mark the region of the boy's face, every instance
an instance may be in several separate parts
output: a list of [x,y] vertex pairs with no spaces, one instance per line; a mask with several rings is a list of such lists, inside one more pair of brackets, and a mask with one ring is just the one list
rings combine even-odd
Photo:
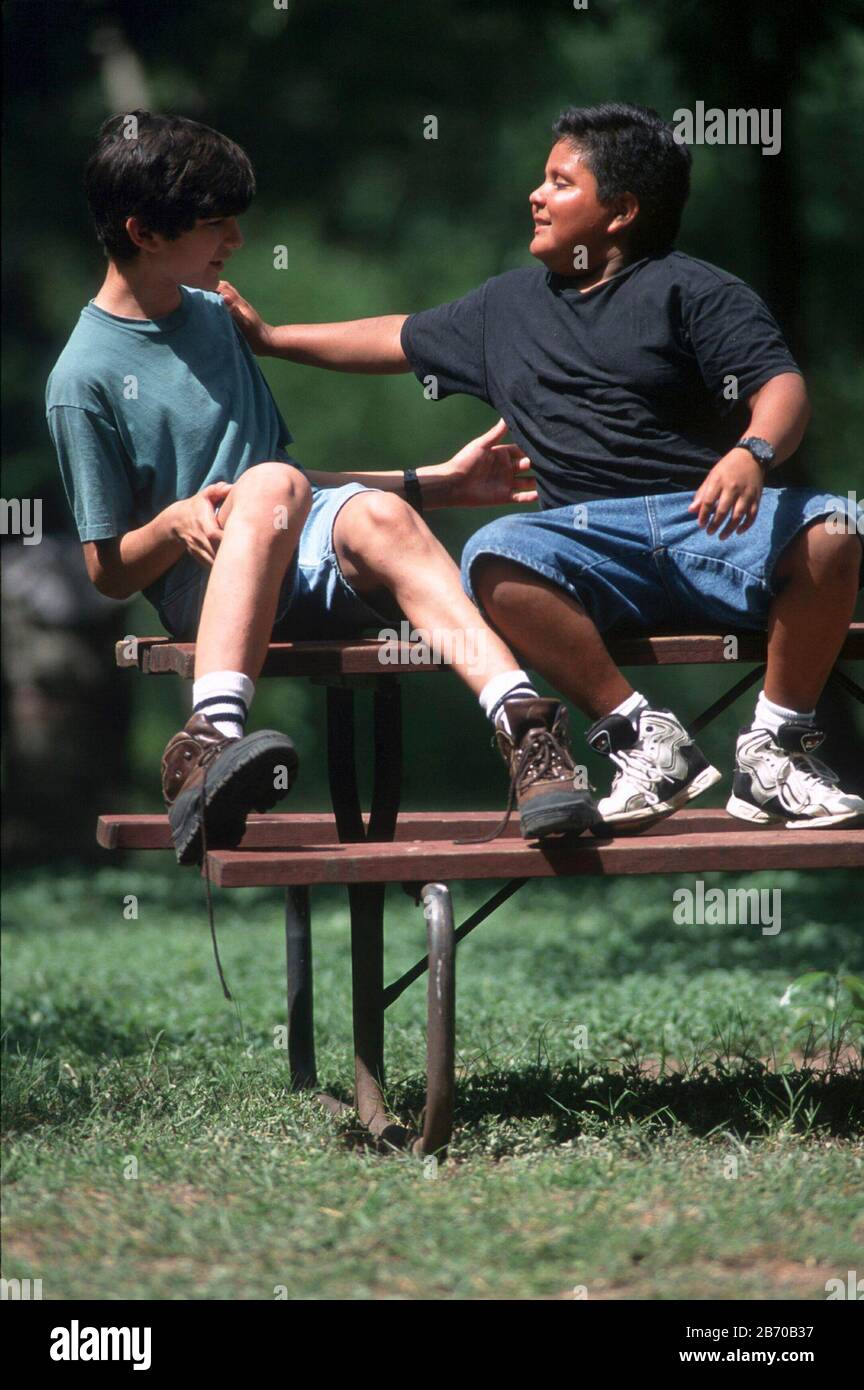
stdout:
[[146,233],[138,243],[141,249],[138,260],[145,256],[150,262],[150,268],[175,284],[215,291],[219,281],[223,276],[225,261],[244,244],[236,216],[196,219],[195,226],[171,240],[158,233]]
[[[594,269],[610,242],[610,234],[617,230],[617,212],[608,205],[604,207],[598,200],[596,180],[584,163],[582,154],[565,138],[555,144],[549,155],[543,181],[529,196],[535,227],[529,251],[552,271],[565,276],[574,276]],[[577,248],[585,247],[586,256],[577,256]]]

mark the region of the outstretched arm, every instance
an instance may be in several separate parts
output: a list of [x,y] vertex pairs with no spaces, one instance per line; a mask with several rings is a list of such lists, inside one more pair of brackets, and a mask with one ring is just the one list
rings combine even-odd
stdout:
[[[536,486],[529,459],[517,445],[502,443],[508,427],[502,418],[486,433],[470,441],[451,458],[440,464],[420,467],[417,472],[424,509],[458,506],[490,506],[531,503],[537,500]],[[368,487],[404,494],[404,477],[402,471],[338,471],[330,472],[308,471],[306,476],[313,485],[321,488],[342,486],[347,482],[359,482]]]
[[298,363],[347,372],[378,374],[395,374],[409,371],[410,367],[401,346],[401,329],[407,315],[390,315],[337,323],[273,326],[264,322],[251,304],[242,297],[230,283],[221,280],[218,289],[234,320],[256,355],[279,357]]

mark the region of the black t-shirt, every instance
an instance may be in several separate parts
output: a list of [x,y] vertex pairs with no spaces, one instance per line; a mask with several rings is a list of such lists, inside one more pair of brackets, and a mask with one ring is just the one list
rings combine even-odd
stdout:
[[402,329],[402,347],[418,379],[435,377],[438,397],[464,392],[489,402],[507,422],[513,437],[533,462],[542,507],[548,508],[604,496],[634,496],[695,489],[718,459],[732,447],[749,421],[747,397],[776,374],[799,370],[771,313],[759,297],[738,278],[678,251],[633,262],[611,279],[582,294],[577,281],[531,266],[492,278],[462,299],[409,316]]

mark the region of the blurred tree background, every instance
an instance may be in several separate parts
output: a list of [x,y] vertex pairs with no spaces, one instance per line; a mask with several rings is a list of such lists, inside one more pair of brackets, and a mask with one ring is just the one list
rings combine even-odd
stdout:
[[[529,262],[528,193],[540,179],[553,120],[563,106],[620,98],[654,106],[669,119],[680,106],[780,108],[783,149],[771,158],[748,146],[695,147],[693,190],[679,246],[744,278],[765,297],[785,328],[808,377],[815,413],[805,448],[785,472],[789,480],[863,492],[860,232],[864,219],[860,153],[864,139],[864,12],[858,0],[813,4],[798,0],[653,0],[592,0],[581,10],[567,0],[392,0],[374,5],[356,0],[8,0],[4,8],[6,93],[4,497],[42,498],[46,532],[71,535],[71,526],[44,420],[44,382],[83,305],[98,288],[104,265],[88,224],[80,173],[104,116],[138,106],[188,115],[223,130],[248,149],[261,189],[243,224],[247,245],[230,266],[230,277],[272,322],[323,320],[419,309],[460,295],[490,276]],[[266,361],[263,367],[295,437],[294,453],[310,469],[393,468],[439,461],[493,422],[488,407],[466,398],[431,404],[413,377],[351,377]],[[437,674],[411,681],[407,706],[406,805],[498,804],[506,783],[473,700],[450,676]],[[188,696],[175,681],[143,681],[123,672],[115,678],[117,727],[129,720],[128,758],[114,789],[131,810],[158,807],[158,753],[185,714]],[[290,730],[300,746],[305,768],[294,806],[326,807],[322,693],[307,686],[263,683],[255,718]],[[714,694],[715,672],[646,674],[645,687],[688,717]],[[142,600],[98,618],[98,634],[159,631],[154,614]],[[491,512],[433,513],[433,527],[454,554]],[[726,768],[736,719],[731,712],[705,743]],[[20,664],[21,622],[3,668],[6,683]],[[276,246],[288,247],[286,269],[273,269]],[[423,138],[428,115],[438,118],[437,139]],[[32,716],[36,674],[21,699]],[[430,720],[427,681],[434,683],[436,717]]]

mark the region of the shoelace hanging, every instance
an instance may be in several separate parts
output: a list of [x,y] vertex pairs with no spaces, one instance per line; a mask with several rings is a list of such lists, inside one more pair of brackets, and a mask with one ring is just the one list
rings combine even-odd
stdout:
[[206,804],[205,795],[208,767],[220,749],[215,745],[212,752],[206,750],[201,760],[204,771],[201,784],[199,805],[200,811],[203,873],[210,934],[217,971],[225,999],[234,1005],[240,1030],[241,1038],[245,1037],[239,1004],[228,987],[220,957],[216,932],[209,867],[206,828]]
[[532,782],[555,767],[556,761],[566,773],[576,768],[567,759],[552,732],[544,728],[529,731],[511,775],[507,806],[502,820],[492,831],[480,837],[458,839],[454,843],[462,845],[488,843],[503,833],[509,823],[516,801],[517,791],[522,778],[533,771]]

